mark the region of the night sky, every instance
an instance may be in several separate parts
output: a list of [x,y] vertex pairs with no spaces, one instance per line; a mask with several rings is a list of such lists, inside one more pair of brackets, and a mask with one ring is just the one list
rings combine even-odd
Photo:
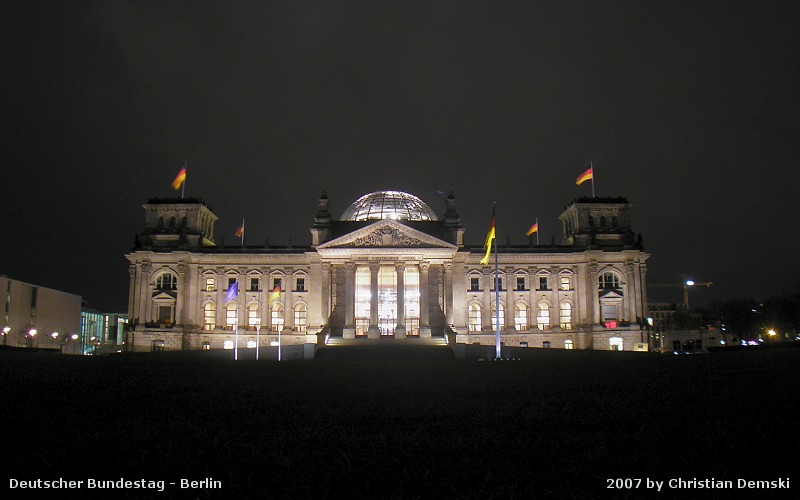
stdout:
[[[527,243],[525,232],[538,217],[542,244],[561,237],[558,216],[575,197],[592,195],[590,182],[576,187],[575,178],[593,162],[597,196],[626,196],[632,204],[634,231],[642,233],[650,283],[679,283],[683,274],[715,285],[691,290],[693,306],[736,297],[763,298],[799,290],[800,275],[793,263],[800,232],[796,195],[800,186],[800,21],[793,2],[658,2],[654,1],[514,2],[439,1],[435,2],[289,2],[20,2],[0,20],[4,52],[2,107],[3,146],[1,273],[11,278],[79,294],[95,309],[125,311],[129,280],[125,255],[144,226],[143,204],[153,197],[177,196],[170,184],[185,161],[189,163],[185,195],[203,198],[218,216],[217,243],[236,244],[235,230],[245,217],[247,244],[308,245],[319,194],[326,190],[334,218],[363,193],[394,188],[418,195],[442,217],[445,206],[439,191],[454,191],[469,245],[482,245],[496,201],[498,242]],[[680,288],[651,290],[651,296],[680,301]]]

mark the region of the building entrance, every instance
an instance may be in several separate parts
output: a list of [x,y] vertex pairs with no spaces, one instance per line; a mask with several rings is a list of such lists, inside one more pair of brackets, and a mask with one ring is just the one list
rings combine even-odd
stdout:
[[394,331],[397,324],[397,286],[396,271],[393,266],[381,266],[378,275],[378,326],[382,336],[387,336],[394,335]]

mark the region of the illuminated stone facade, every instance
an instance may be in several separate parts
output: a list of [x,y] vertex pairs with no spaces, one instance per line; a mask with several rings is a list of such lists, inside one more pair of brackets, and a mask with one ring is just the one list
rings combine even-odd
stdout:
[[[630,206],[625,198],[580,198],[571,203],[560,217],[563,228],[562,244],[498,246],[499,293],[492,288],[496,265],[482,266],[483,247],[466,247],[455,198],[451,192],[445,200],[445,213],[441,220],[424,202],[406,192],[388,191],[366,195],[347,208],[340,219],[331,218],[325,193],[320,197],[309,246],[216,246],[214,238],[215,215],[200,199],[155,199],[144,205],[146,216],[145,230],[136,238],[136,249],[126,256],[130,262],[129,316],[134,326],[128,337],[129,350],[222,349],[237,341],[239,347],[271,344],[280,331],[282,345],[303,345],[307,357],[313,357],[314,347],[333,337],[356,343],[360,338],[443,339],[460,344],[495,345],[497,304],[499,297],[501,341],[505,346],[637,350],[647,349],[640,323],[646,312],[645,276],[647,255],[631,229]],[[269,298],[278,286],[281,292],[277,301]]]

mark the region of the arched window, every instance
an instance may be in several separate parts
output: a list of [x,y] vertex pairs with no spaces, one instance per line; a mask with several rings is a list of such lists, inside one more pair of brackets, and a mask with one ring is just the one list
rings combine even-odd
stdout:
[[258,325],[260,325],[260,317],[258,308],[258,304],[254,302],[249,305],[247,310],[248,318],[248,330],[256,330]]
[[[496,306],[496,302],[492,301],[491,314],[492,327],[494,331],[497,331],[497,324],[498,318]],[[499,318],[500,328],[503,329],[505,322],[505,309],[504,304],[500,303]]]
[[175,217],[171,217],[169,223],[169,227],[171,228],[175,228],[176,224],[176,219]]
[[537,319],[537,323],[539,330],[550,330],[550,314],[549,305],[543,301],[538,304]]
[[560,305],[560,327],[563,329],[572,329],[572,308],[570,303],[566,301],[562,301]]
[[526,330],[528,329],[528,310],[527,306],[523,303],[520,302],[515,305],[515,314],[514,318],[515,322],[515,329],[519,331]]
[[159,290],[177,290],[177,278],[174,274],[167,272],[159,275],[156,281],[156,288]]
[[281,331],[283,329],[284,321],[283,309],[281,303],[275,302],[272,307],[270,311],[270,329],[275,332]]
[[600,219],[600,226],[605,229],[607,221],[605,216],[601,216]]
[[620,281],[619,277],[616,273],[608,271],[601,273],[598,277],[598,289],[609,289],[611,288],[616,289],[620,288]]
[[234,301],[226,306],[226,323],[225,330],[233,330],[237,324],[238,316],[237,305]]
[[206,303],[203,309],[204,324],[203,329],[206,330],[212,330],[215,328],[216,314],[216,308],[214,302]]
[[469,331],[481,331],[481,305],[474,303],[469,305],[469,322],[468,327]]
[[299,302],[294,309],[294,330],[301,332],[306,332],[307,328],[307,309],[305,304]]

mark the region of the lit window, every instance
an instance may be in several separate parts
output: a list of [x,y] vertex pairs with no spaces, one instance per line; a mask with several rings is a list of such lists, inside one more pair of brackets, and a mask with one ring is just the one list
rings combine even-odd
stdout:
[[237,305],[234,303],[230,303],[226,308],[226,330],[233,330],[237,322]]
[[618,289],[620,286],[620,282],[619,278],[615,273],[611,272],[603,272],[598,277],[598,289]]
[[476,292],[480,291],[480,279],[477,277],[474,277],[470,278],[470,290],[468,291]]
[[519,291],[524,291],[526,290],[525,285],[525,278],[523,277],[517,277],[516,280],[516,290]]
[[305,304],[298,304],[294,310],[294,330],[301,332],[305,332],[307,329],[307,310]]
[[544,291],[548,290],[548,278],[545,276],[540,276],[539,279],[539,290]]
[[515,328],[519,331],[523,330],[527,330],[528,326],[528,318],[527,309],[526,305],[522,303],[518,303],[515,307]]
[[202,344],[202,350],[210,350],[211,346],[210,345],[210,341],[203,341]]
[[248,307],[248,329],[255,330],[260,323],[260,317],[258,308],[258,304],[252,302]]
[[492,302],[491,313],[492,324],[493,330],[497,331],[497,326],[498,318],[502,329],[505,324],[505,316],[504,305],[500,302],[499,317],[498,316],[496,306],[496,302]]
[[215,327],[215,316],[216,312],[214,303],[206,303],[203,310],[204,318],[204,330],[213,330]]
[[305,292],[305,278],[297,278],[296,281],[296,291],[299,292]]
[[472,303],[469,307],[469,331],[481,331],[481,309],[480,305]]
[[550,314],[549,307],[546,303],[542,302],[538,304],[537,323],[539,330],[548,330],[550,327]]
[[216,290],[216,282],[215,278],[211,277],[209,277],[205,279],[205,291],[210,292],[212,292]]
[[227,350],[230,350],[234,348],[234,342],[231,340],[225,340],[223,344],[223,348]]
[[271,309],[270,317],[271,321],[270,324],[271,330],[277,332],[283,329],[284,322],[283,311],[280,306],[276,306]]
[[573,343],[573,341],[568,339],[569,340],[565,340],[564,347],[564,348],[568,350],[572,350],[574,348]]
[[177,290],[177,277],[170,273],[165,273],[158,276],[156,284],[156,288],[160,290]]
[[560,303],[560,327],[563,329],[571,329],[572,325],[571,318],[572,320],[571,304],[565,301]]
[[571,288],[571,281],[569,276],[564,276],[560,277],[560,286],[561,290],[570,290]]
[[248,340],[246,344],[247,348],[249,348],[251,349],[256,347],[256,341],[254,340]]

